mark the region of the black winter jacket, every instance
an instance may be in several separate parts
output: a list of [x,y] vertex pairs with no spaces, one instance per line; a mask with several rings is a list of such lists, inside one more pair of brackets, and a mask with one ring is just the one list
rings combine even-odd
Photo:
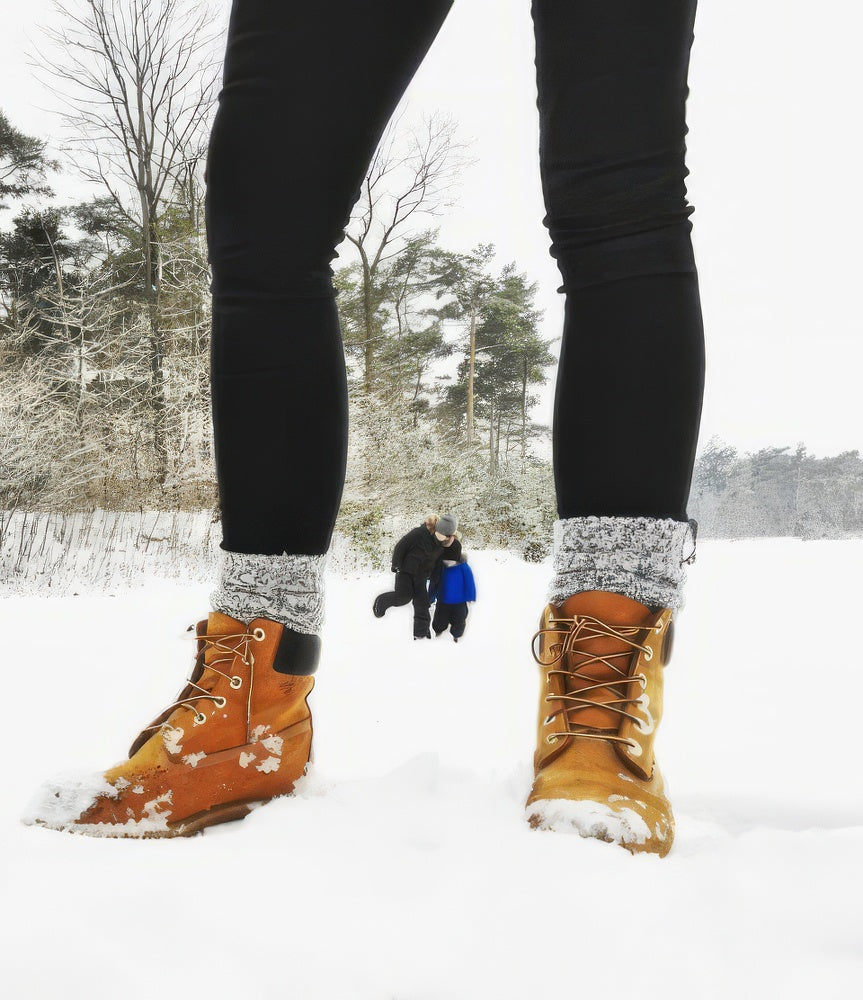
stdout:
[[392,563],[392,572],[404,572],[424,580],[430,579],[434,584],[439,581],[443,559],[461,562],[461,543],[455,538],[449,546],[444,546],[425,525],[420,525],[403,536],[396,544],[393,552]]

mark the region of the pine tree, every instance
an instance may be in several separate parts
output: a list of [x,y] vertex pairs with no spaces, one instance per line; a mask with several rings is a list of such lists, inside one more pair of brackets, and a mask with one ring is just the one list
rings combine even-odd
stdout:
[[10,208],[6,199],[18,199],[30,195],[53,196],[53,191],[44,180],[50,171],[60,169],[57,161],[46,157],[47,142],[27,135],[12,125],[4,112],[0,109],[0,210]]
[[[476,334],[475,389],[475,411],[487,426],[488,470],[493,476],[501,465],[501,442],[504,442],[503,459],[508,460],[510,439],[514,438],[520,442],[519,455],[525,461],[528,441],[532,430],[527,412],[537,399],[530,391],[531,387],[546,381],[545,371],[555,360],[548,350],[551,342],[540,338],[538,327],[541,316],[534,303],[537,286],[511,264],[505,268],[484,300]],[[469,355],[460,365],[456,384],[446,390],[441,417],[452,425],[454,416],[468,404],[471,362]]]

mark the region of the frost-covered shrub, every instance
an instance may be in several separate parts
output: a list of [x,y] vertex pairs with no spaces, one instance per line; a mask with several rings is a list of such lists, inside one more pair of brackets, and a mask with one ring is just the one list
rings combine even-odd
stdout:
[[336,529],[341,539],[337,559],[343,567],[353,562],[342,545],[356,548],[355,559],[384,572],[388,567],[393,544],[406,532],[421,523],[428,514],[453,513],[460,521],[459,533],[465,548],[509,548],[532,560],[542,560],[549,553],[555,509],[551,464],[530,456],[501,463],[495,474],[490,476],[487,450],[480,444],[469,449],[455,433],[441,433],[428,418],[418,417],[407,407],[402,410],[385,407],[367,397],[352,401],[350,438],[345,493]]
[[[347,501],[342,503],[336,528],[341,540],[339,555],[343,568],[366,568],[380,570],[389,565],[389,553],[381,545],[381,525],[384,515],[381,509],[370,504]],[[341,551],[345,546],[349,547],[354,555],[349,559]]]

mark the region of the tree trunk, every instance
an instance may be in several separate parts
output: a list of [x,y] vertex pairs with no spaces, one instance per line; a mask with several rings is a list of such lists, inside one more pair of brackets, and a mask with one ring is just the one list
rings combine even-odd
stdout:
[[83,447],[85,443],[83,411],[84,407],[84,399],[86,386],[84,364],[84,328],[82,323],[79,331],[78,354],[78,366],[76,411],[75,416],[80,445]]
[[474,305],[471,310],[469,342],[469,363],[467,393],[466,426],[467,436],[467,444],[472,446],[474,438],[474,387],[476,340],[476,319],[477,311]]
[[373,316],[372,293],[372,275],[368,260],[363,248],[361,248],[363,282],[364,368],[364,388],[367,395],[371,394],[373,383]]
[[167,430],[164,367],[164,338],[160,322],[159,309],[160,261],[152,207],[146,196],[146,190],[141,190],[143,215],[142,238],[142,252],[144,265],[145,299],[147,305],[149,333],[153,446],[156,465],[156,474],[161,485],[167,480]]
[[156,461],[156,471],[160,484],[164,484],[167,478],[167,430],[164,367],[164,342],[158,315],[158,305],[155,296],[151,296],[148,306],[151,379],[151,400],[153,412],[153,444]]
[[413,428],[416,429],[418,425],[418,405],[421,387],[422,368],[418,366],[412,407],[413,411]]
[[495,453],[494,440],[495,420],[494,405],[492,400],[489,421],[489,473],[493,476],[495,472]]
[[[80,444],[83,448],[84,442],[83,415],[83,403],[85,391],[84,356],[84,329],[82,324],[79,329],[80,334],[77,349],[77,396],[75,408],[75,420]],[[50,247],[54,264],[65,339],[65,343],[71,346],[72,340],[69,322],[61,264],[47,228],[43,225],[42,229]]]

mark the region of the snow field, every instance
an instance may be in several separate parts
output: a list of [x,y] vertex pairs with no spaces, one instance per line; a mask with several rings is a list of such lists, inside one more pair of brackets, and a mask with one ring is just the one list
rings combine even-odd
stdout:
[[25,827],[18,820],[40,782],[66,769],[100,771],[123,755],[135,734],[169,701],[191,665],[193,643],[184,629],[207,608],[208,585],[151,579],[140,589],[62,598],[10,597],[0,602],[7,669],[2,733],[5,789],[0,815],[3,844],[2,980],[13,997],[147,998],[166,990],[220,997],[358,1000],[467,1000],[573,996],[630,997],[842,997],[853,995],[863,971],[863,783],[857,763],[860,723],[854,712],[860,657],[856,642],[863,543],[777,541],[701,542],[666,679],[666,712],[657,743],[677,818],[677,840],[669,858],[634,857],[611,844],[528,830],[521,813],[531,774],[538,675],[529,651],[550,570],[503,553],[469,552],[479,591],[463,640],[410,641],[410,609],[392,609],[382,622],[371,617],[371,600],[392,578],[330,576],[323,659],[313,697],[315,765],[298,794],[196,838],[145,842],[99,840]]

